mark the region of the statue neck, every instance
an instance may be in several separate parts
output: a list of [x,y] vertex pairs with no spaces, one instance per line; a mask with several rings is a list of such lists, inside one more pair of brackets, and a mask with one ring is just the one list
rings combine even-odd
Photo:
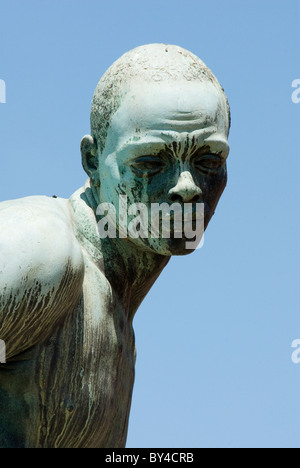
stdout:
[[124,239],[114,239],[106,238],[101,241],[101,247],[105,268],[105,274],[111,285],[121,299],[125,309],[128,313],[128,317],[132,320],[139,306],[164,268],[167,264],[170,258],[142,250],[137,249],[137,247],[129,241]]
[[92,259],[98,266],[105,275],[112,287],[119,297],[127,313],[129,320],[132,320],[137,309],[168,262],[170,257],[160,255],[137,248],[138,247],[127,239],[117,238],[111,238],[101,239],[98,231],[96,215],[96,211],[98,204],[95,191],[88,182],[85,187],[77,192],[71,197],[70,202],[76,237]]

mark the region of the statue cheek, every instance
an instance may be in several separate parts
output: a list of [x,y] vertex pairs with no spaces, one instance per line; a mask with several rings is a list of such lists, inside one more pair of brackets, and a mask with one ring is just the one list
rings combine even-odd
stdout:
[[210,217],[214,212],[220,198],[226,186],[227,182],[227,174],[226,169],[218,175],[208,178],[206,181],[204,192],[204,200],[206,207],[207,215],[209,212]]
[[146,193],[147,188],[147,184],[145,180],[137,179],[139,180],[136,180],[134,185],[131,188],[130,192],[131,198],[133,201],[134,202],[143,202],[145,197],[144,196],[145,191]]
[[127,201],[128,205],[143,201],[145,197],[142,195],[145,193],[146,189],[144,186],[143,182],[139,180],[131,180],[127,182],[125,181],[124,181],[118,184],[117,189],[117,194],[122,196],[126,196],[127,197]]

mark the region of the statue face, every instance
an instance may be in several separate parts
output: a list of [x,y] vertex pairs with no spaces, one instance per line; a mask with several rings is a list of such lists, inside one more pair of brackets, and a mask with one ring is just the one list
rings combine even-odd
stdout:
[[[138,202],[146,205],[149,212],[149,225],[151,217],[151,203],[180,203],[182,207],[187,203],[204,203],[205,227],[207,226],[213,214],[219,199],[226,185],[227,176],[226,167],[226,160],[229,150],[227,139],[228,129],[228,119],[224,95],[210,82],[165,82],[147,83],[136,82],[132,84],[112,118],[104,151],[99,157],[99,171],[100,181],[99,198],[101,202],[109,202],[114,205],[117,213],[117,227],[118,229],[119,196],[127,196],[128,206]],[[150,225],[148,238],[129,239],[138,247],[152,251],[162,255],[182,255],[192,252],[186,249],[186,239],[184,235],[180,239],[171,234],[170,239],[162,238],[151,238]]]

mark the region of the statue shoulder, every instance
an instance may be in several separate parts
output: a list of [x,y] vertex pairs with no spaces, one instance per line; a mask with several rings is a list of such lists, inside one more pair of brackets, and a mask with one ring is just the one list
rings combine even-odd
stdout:
[[84,274],[84,261],[81,248],[75,236],[67,200],[42,197],[29,197],[23,199],[0,203],[0,334],[7,344],[8,354],[12,356],[32,346],[48,336],[64,315],[74,308],[80,299]]
[[28,262],[33,266],[43,262],[54,266],[54,268],[67,262],[72,264],[73,268],[77,268],[83,260],[80,247],[75,236],[67,200],[38,196],[14,200],[0,203],[0,255],[5,257],[6,261],[13,265],[15,263],[20,264]]

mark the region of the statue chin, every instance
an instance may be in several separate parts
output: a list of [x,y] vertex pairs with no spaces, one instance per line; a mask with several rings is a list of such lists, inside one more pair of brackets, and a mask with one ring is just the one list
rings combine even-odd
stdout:
[[176,238],[164,239],[160,238],[156,239],[141,239],[143,238],[129,240],[138,248],[147,252],[159,255],[168,257],[173,256],[183,256],[188,255],[192,253],[197,249],[198,249],[201,241],[195,242],[195,239],[188,239],[185,237],[180,238]]

